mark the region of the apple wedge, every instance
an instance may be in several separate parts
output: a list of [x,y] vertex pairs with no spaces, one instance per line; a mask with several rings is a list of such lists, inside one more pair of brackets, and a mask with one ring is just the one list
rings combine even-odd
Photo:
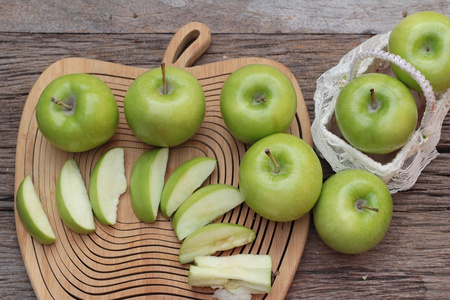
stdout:
[[216,159],[208,157],[196,157],[186,161],[177,168],[175,170],[170,176],[167,181],[162,192],[160,208],[162,214],[165,218],[169,218],[179,207],[210,175],[214,171],[216,164]]
[[87,234],[95,231],[94,218],[86,187],[82,178],[82,176],[78,166],[74,159],[70,159],[65,162],[62,168],[59,175],[56,187],[56,203],[59,214],[61,218],[68,228],[77,233],[82,234]]
[[254,241],[256,236],[255,232],[251,229],[241,225],[228,223],[216,223],[207,225],[198,229],[189,235],[183,242],[180,248],[179,255],[180,264],[185,264],[194,261],[194,258],[198,256],[205,256],[213,254],[218,251],[223,251],[238,247]]
[[95,165],[91,174],[89,185],[89,195],[93,211],[95,216],[100,223],[107,225],[113,225],[116,223],[117,213],[117,209],[119,202],[119,197],[127,190],[127,181],[125,176],[124,157],[124,148],[113,148],[101,156]]
[[180,241],[196,230],[213,221],[235,207],[242,203],[244,199],[240,191],[233,186],[226,184],[212,184],[199,189],[186,199],[173,216],[172,223],[174,230]]
[[24,227],[35,240],[42,244],[47,245],[53,244],[56,240],[56,238],[38,195],[35,188],[30,175],[27,175],[21,183],[18,188],[16,196],[16,208],[20,219]]
[[225,268],[234,267],[238,266],[248,268],[272,268],[272,260],[270,256],[271,255],[240,254],[236,255],[226,256],[199,256],[195,257],[194,261],[195,265],[200,267],[221,268]]
[[192,286],[207,286],[225,289],[230,291],[237,290],[244,291],[250,294],[262,294],[271,292],[272,268],[271,256],[267,255],[240,254],[238,255],[221,257],[211,256],[200,256],[195,258],[195,265],[190,267],[188,278],[188,284]]
[[164,184],[169,152],[169,148],[157,148],[143,153],[134,164],[131,175],[129,189],[130,187],[130,195],[133,211],[141,222],[151,223],[156,220],[162,192]]

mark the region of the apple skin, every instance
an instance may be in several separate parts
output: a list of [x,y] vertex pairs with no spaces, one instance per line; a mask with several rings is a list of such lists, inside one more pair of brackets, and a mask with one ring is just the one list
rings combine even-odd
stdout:
[[130,197],[133,211],[139,220],[146,223],[152,223],[156,221],[162,192],[164,184],[165,176],[169,155],[169,148],[154,148],[156,149],[149,150],[140,155],[133,166],[130,178],[129,189]]
[[20,219],[24,227],[30,234],[30,235],[40,243],[44,245],[48,245],[53,244],[56,240],[56,238],[47,216],[43,208],[38,195],[36,191],[30,175],[27,175],[19,186],[16,195],[16,208]]
[[[239,187],[244,196],[246,204],[257,213],[263,217],[273,221],[285,222],[297,219],[308,213],[316,202],[320,194],[323,178],[322,168],[319,159],[311,146],[298,137],[284,133],[277,133],[264,138],[252,145],[245,154],[240,165],[239,174]],[[280,172],[276,173],[274,165],[264,150],[268,148],[280,167]]]
[[[39,128],[44,137],[52,144],[61,149],[70,152],[81,152],[89,150],[101,145],[110,139],[115,133],[118,125],[119,115],[117,104],[113,94],[109,88],[101,79],[89,74],[68,74],[57,78],[50,83],[43,91],[38,101],[36,108],[36,117]],[[75,100],[75,107],[71,111],[60,106],[51,101],[52,96],[67,104],[72,104]]]
[[145,72],[137,78],[130,86],[125,97],[124,104],[124,109],[126,120],[132,131],[139,139],[148,144],[160,147],[171,147],[179,145],[191,138],[200,128],[204,118],[206,109],[206,104],[203,90],[197,79],[191,74],[185,70],[175,67],[169,66],[165,68],[165,74],[167,85],[167,93],[163,94],[163,81],[161,68],[155,68]]
[[[442,92],[450,87],[450,18],[440,13],[431,11],[424,11],[409,15],[397,24],[390,34],[388,45],[389,52],[400,56],[421,72],[430,83],[435,92]],[[409,87],[420,92],[422,91],[418,83],[407,73],[394,64],[391,64],[392,69],[397,77]]]
[[[413,97],[410,91],[402,82],[395,78],[385,74],[372,73],[359,76],[346,85],[340,92],[337,99],[335,111],[337,125],[346,140],[354,147],[364,152],[374,154],[384,154],[392,152],[400,148],[407,143],[416,128],[418,116],[417,106]],[[372,99],[370,89],[374,89],[374,96],[379,106],[375,110],[371,107]]]
[[[390,225],[393,212],[393,204],[391,195],[386,185],[379,177],[365,170],[350,169],[336,173],[327,179],[324,183],[320,197],[313,209],[314,223],[317,231],[321,239],[330,247],[336,251],[346,254],[355,254],[365,252],[376,246],[384,237]],[[358,210],[355,205],[359,199],[365,200],[367,206],[377,208],[378,212],[368,209],[364,209]]]
[[[226,80],[222,88],[220,99],[220,108],[222,116],[227,127],[234,137],[243,142],[253,144],[258,140],[271,134],[285,132],[290,126],[296,113],[297,103],[297,96],[291,81],[278,69],[269,65],[257,64],[242,67],[231,74]],[[264,97],[265,101],[256,101],[259,97]]]

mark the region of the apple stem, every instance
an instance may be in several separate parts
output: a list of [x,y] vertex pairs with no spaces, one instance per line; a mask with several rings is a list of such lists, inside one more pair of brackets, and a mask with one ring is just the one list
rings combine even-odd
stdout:
[[371,207],[364,205],[358,205],[357,208],[360,209],[368,209],[374,211],[378,213],[379,211],[379,209]]
[[272,154],[271,155],[270,149],[265,149],[265,152],[269,157],[272,161],[275,166],[275,173],[279,173],[280,171],[279,165],[277,163],[275,159]]
[[264,97],[258,97],[260,98],[256,98],[255,101],[255,102],[259,103],[262,102],[266,102],[266,98]]
[[51,100],[53,103],[61,106],[69,110],[72,110],[73,108],[72,106],[65,103],[61,101],[61,100],[54,97],[52,97]]
[[377,107],[374,93],[374,89],[372,89],[374,88],[370,89],[371,97],[372,102],[371,103],[373,109],[376,109]]
[[167,86],[166,82],[165,69],[165,63],[161,63],[162,76],[163,84],[163,93],[164,95],[167,94]]

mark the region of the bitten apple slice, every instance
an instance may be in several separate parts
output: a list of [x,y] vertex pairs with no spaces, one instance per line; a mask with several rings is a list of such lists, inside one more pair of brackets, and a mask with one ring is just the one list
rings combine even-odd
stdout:
[[59,175],[56,188],[56,202],[58,211],[61,218],[68,228],[77,233],[82,234],[87,234],[95,231],[94,218],[86,187],[82,178],[82,176],[78,166],[74,159],[70,159],[65,162],[62,168]]
[[172,222],[174,230],[179,240],[182,240],[190,234],[201,227],[211,222],[220,216],[242,203],[244,199],[240,191],[233,186],[225,184],[212,184],[199,189],[186,199],[174,214]]
[[189,235],[183,242],[180,248],[179,255],[180,263],[183,264],[191,262],[198,256],[205,256],[213,254],[218,251],[223,251],[238,247],[254,241],[256,236],[255,232],[251,229],[241,225],[228,223],[216,223],[207,225],[198,229]]
[[16,206],[17,212],[22,223],[25,228],[33,238],[42,244],[47,245],[54,243],[56,238],[38,195],[35,188],[30,175],[27,175],[18,188],[16,196]]
[[219,257],[213,256],[200,256],[195,258],[195,266],[190,267],[188,278],[188,284],[192,286],[207,286],[225,289],[229,291],[239,290],[240,293],[245,292],[249,294],[262,294],[271,292],[272,266],[272,261],[269,255],[238,254],[240,255]]
[[101,156],[94,167],[90,178],[89,187],[89,195],[93,211],[95,216],[100,223],[107,225],[113,225],[116,223],[117,215],[117,209],[120,196],[127,190],[127,181],[125,176],[124,157],[124,148],[113,148]]
[[169,152],[169,148],[158,148],[143,153],[136,161],[133,167],[130,180],[130,195],[133,211],[141,222],[151,223],[156,220],[165,178],[165,174],[167,166]]
[[197,157],[189,160],[180,165],[170,176],[167,181],[162,192],[160,208],[163,216],[169,218],[179,207],[210,175],[214,171],[216,164],[216,159],[208,157]]

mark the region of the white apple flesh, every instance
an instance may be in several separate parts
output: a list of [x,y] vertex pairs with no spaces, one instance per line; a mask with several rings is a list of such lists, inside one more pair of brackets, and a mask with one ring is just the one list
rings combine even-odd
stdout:
[[196,256],[205,256],[213,254],[218,251],[223,251],[238,247],[253,242],[256,236],[255,232],[251,229],[241,225],[228,223],[216,223],[207,225],[198,229],[189,235],[183,242],[180,248],[179,255],[180,264],[185,264],[193,261]]
[[205,157],[196,157],[191,159],[190,159],[179,166],[169,177],[163,189],[160,206],[161,212],[164,217],[169,218],[178,208],[208,177],[214,171],[216,164],[216,159]]
[[95,226],[93,213],[86,187],[78,166],[74,159],[69,159],[63,166],[59,175],[56,188],[56,202],[58,211],[61,218],[68,228],[77,233],[82,234],[87,234],[95,231]]
[[242,203],[244,199],[242,195],[238,189],[230,185],[224,184],[212,184],[199,189],[190,196],[179,208],[174,215],[172,222],[174,230],[178,238],[182,240],[196,230],[211,222]]
[[116,223],[117,215],[117,209],[119,202],[119,197],[127,190],[127,181],[125,176],[124,157],[124,148],[113,148],[101,156],[94,168],[91,175],[89,185],[89,195],[94,214],[99,222],[106,225],[113,225]]
[[218,256],[201,256],[195,258],[195,265],[190,267],[188,278],[188,284],[192,286],[207,286],[225,289],[231,291],[239,289],[243,289],[250,294],[262,294],[271,292],[272,268],[272,261],[269,255],[261,255],[241,254],[240,255],[217,257]]

